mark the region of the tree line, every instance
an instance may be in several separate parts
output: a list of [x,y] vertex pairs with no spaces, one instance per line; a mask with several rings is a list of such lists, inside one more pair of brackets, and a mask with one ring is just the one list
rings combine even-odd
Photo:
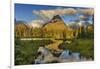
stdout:
[[17,24],[19,25],[15,25],[15,37],[24,38],[54,38],[65,39],[69,37],[70,38],[94,38],[94,26],[92,25],[90,25],[84,28],[84,26],[81,26],[79,29],[75,30],[77,29],[69,30],[65,30],[67,29],[61,30],[49,30],[45,28],[41,27],[42,28],[35,28],[26,26],[28,25],[22,24]]

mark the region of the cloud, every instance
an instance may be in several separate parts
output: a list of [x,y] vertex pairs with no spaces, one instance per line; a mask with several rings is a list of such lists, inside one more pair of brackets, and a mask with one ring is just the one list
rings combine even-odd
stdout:
[[33,10],[33,14],[38,15],[40,19],[43,19],[45,21],[49,21],[53,16],[58,15],[66,15],[64,14],[72,15],[77,13],[77,10],[73,8],[56,8],[58,9],[48,10],[41,10],[39,11]]
[[94,13],[94,9],[81,9],[79,10],[78,11],[78,12],[86,15],[93,15]]
[[[77,13],[77,10],[73,8],[66,8],[68,9],[64,9],[63,12],[65,14],[73,15]],[[61,10],[61,12],[62,12],[62,11]]]
[[81,15],[78,17],[82,20],[87,19],[89,17],[82,15]]
[[42,20],[34,20],[30,23],[44,23],[44,21]]
[[67,14],[68,15],[80,14],[80,13],[84,15],[78,17],[81,19],[87,19],[87,16],[83,16],[85,15],[89,15],[89,16],[94,14],[94,9],[89,8],[91,9],[82,9],[68,8],[58,8],[56,9],[42,10],[40,10],[36,11],[38,10],[33,10],[33,14],[34,14],[38,16],[38,19],[45,21],[43,22],[46,23],[51,20],[53,16],[58,15],[62,16]]
[[40,12],[42,11],[37,11],[35,10],[34,9],[33,14],[37,15],[38,19],[41,20],[46,21],[44,22],[48,21],[48,18],[46,16],[45,17],[43,13]]
[[34,20],[32,21],[30,22],[32,23],[29,23],[31,27],[36,28],[43,27],[41,26],[45,23],[44,22],[43,20]]

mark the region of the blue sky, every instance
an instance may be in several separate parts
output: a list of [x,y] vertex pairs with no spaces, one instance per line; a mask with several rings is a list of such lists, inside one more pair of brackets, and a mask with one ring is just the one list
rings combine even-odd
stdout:
[[[57,6],[51,6],[43,5],[39,5],[25,4],[15,4],[15,16],[16,20],[20,21],[24,21],[28,23],[29,23],[33,20],[39,19],[38,18],[38,16],[34,14],[33,15],[33,10],[39,11],[42,10],[53,10],[59,8],[71,8],[78,9],[81,7],[71,7]],[[74,15],[64,15],[62,16],[63,20],[67,23],[68,22],[72,22],[79,19],[79,15],[82,15],[80,14],[76,14]],[[91,20],[91,16],[87,19]]]

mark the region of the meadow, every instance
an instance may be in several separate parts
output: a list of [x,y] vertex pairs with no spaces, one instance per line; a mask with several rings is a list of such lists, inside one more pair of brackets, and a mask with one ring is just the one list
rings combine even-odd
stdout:
[[43,45],[47,45],[54,42],[50,41],[51,40],[30,40],[26,41],[28,40],[22,41],[20,39],[16,39],[15,42],[15,65],[21,65],[32,64],[33,63],[35,58],[36,58],[37,51],[39,47],[39,46]]
[[[50,40],[24,40],[16,39],[15,42],[15,65],[26,65],[33,64],[34,61],[37,56],[36,56],[38,48],[40,47],[38,46],[44,45],[48,45],[54,42]],[[94,47],[93,49],[94,44],[93,41],[94,43],[93,39],[74,39],[74,41],[73,39],[71,43],[67,43],[65,40],[63,43],[60,44],[64,45],[62,44],[66,45],[66,49],[70,50],[72,52],[78,52],[82,55],[81,56],[87,57],[85,58],[90,58],[94,59]]]
[[80,56],[85,56],[83,57],[94,59],[94,40],[92,39],[88,39],[84,38],[86,39],[76,39],[72,41],[73,42],[69,44],[66,42],[62,43],[63,46],[63,44],[66,45],[66,49],[70,50],[72,52],[78,52],[82,55]]

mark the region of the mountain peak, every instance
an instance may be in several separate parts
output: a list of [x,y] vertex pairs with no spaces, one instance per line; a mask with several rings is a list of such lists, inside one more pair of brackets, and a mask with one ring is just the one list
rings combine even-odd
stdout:
[[51,19],[50,23],[56,22],[63,21],[61,17],[59,16],[61,15],[56,15]]
[[[59,15],[57,15],[53,16],[54,17],[50,20],[51,21],[47,23],[42,27],[50,31],[53,31],[51,30],[56,31],[61,31],[59,30],[64,31],[66,29],[67,31],[67,27],[63,20]],[[55,29],[55,27],[56,27],[56,28]]]

